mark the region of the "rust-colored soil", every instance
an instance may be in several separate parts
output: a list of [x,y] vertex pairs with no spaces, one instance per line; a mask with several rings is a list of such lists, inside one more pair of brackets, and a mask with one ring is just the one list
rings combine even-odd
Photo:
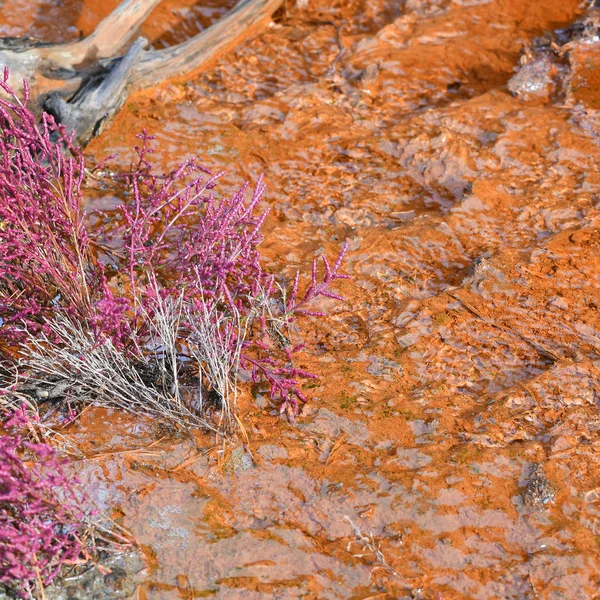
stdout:
[[[571,24],[585,10],[580,0],[308,0],[307,6],[290,6],[267,31],[185,85],[170,85],[131,99],[110,129],[87,149],[94,159],[113,153],[127,165],[135,134],[144,128],[157,136],[157,159],[165,168],[194,153],[210,168],[226,168],[225,189],[264,172],[272,211],[262,249],[266,264],[288,277],[325,249],[333,256],[344,240],[351,242],[345,269],[354,279],[339,286],[348,302],[321,306],[332,315],[305,328],[315,350],[303,357],[303,366],[322,376],[305,390],[311,398],[295,426],[280,417],[262,394],[246,389],[241,414],[251,445],[216,447],[210,438],[166,438],[145,452],[116,454],[111,451],[148,446],[163,434],[141,418],[90,409],[73,429],[73,437],[92,458],[76,464],[102,506],[117,508],[146,551],[150,566],[140,577],[139,598],[306,599],[597,599],[600,588],[600,175],[600,43],[597,38],[573,48],[569,65],[558,59],[550,74],[560,73],[567,93],[549,80],[539,93],[513,96],[507,88],[525,46],[537,36]],[[0,32],[65,40],[89,31],[117,2],[6,0],[0,12]],[[233,2],[169,0],[154,13],[142,32],[159,46],[183,40],[222,14]],[[381,549],[389,569],[355,542],[348,516]]]

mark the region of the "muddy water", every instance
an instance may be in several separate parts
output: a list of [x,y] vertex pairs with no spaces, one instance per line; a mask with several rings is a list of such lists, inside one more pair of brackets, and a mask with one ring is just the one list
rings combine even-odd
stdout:
[[[264,34],[183,85],[170,85],[131,99],[110,130],[87,149],[93,159],[113,153],[126,165],[135,133],[144,127],[158,138],[157,158],[164,167],[195,153],[210,167],[227,167],[224,190],[265,173],[271,214],[262,251],[266,265],[288,277],[324,250],[334,254],[345,239],[352,245],[345,267],[354,279],[339,286],[348,299],[344,305],[322,304],[331,317],[305,326],[313,350],[303,356],[302,365],[323,376],[305,390],[311,399],[295,426],[280,418],[260,390],[245,390],[241,415],[250,443],[219,445],[205,436],[174,437],[140,418],[90,409],[70,431],[88,457],[76,466],[98,502],[134,532],[144,551],[148,566],[138,577],[137,598],[423,599],[597,598],[600,587],[600,321],[598,291],[600,280],[600,134],[598,74],[600,43],[593,27],[561,57],[548,49],[565,43],[558,34],[519,54],[533,39],[571,24],[586,8],[579,0],[358,0],[310,1],[284,11]],[[117,2],[5,1],[0,13],[3,35],[27,32],[59,40],[87,33]],[[232,3],[169,0],[152,15],[143,32],[159,46],[179,41],[221,15]],[[369,539],[372,549],[357,543],[348,517]],[[522,62],[522,79],[507,84]]]

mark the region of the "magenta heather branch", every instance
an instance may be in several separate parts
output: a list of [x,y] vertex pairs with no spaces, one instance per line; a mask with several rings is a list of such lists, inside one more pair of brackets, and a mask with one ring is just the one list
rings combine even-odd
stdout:
[[4,431],[0,437],[0,583],[24,598],[29,597],[40,581],[45,587],[55,579],[63,565],[86,562],[90,557],[90,551],[82,539],[87,529],[85,523],[88,515],[83,511],[81,494],[76,491],[77,482],[68,477],[54,449],[46,443],[31,443],[13,430],[25,427],[28,421],[23,410],[11,415],[4,425]]
[[[21,104],[7,84],[6,72],[0,86],[9,97],[0,99],[0,340],[19,349],[22,365],[35,366],[30,375],[52,380],[72,377],[88,400],[105,401],[98,392],[112,379],[137,391],[123,394],[122,406],[128,407],[145,384],[154,415],[162,410],[180,424],[196,411],[208,387],[230,390],[223,378],[235,384],[239,368],[248,369],[254,381],[265,381],[270,387],[272,400],[297,413],[298,401],[307,401],[301,390],[302,381],[316,376],[295,366],[294,355],[304,347],[293,338],[297,318],[324,314],[309,307],[318,296],[342,301],[331,285],[348,276],[339,272],[348,247],[344,246],[333,266],[322,256],[324,274],[319,281],[314,260],[310,284],[302,296],[298,297],[300,274],[296,274],[289,297],[285,298],[273,275],[262,268],[259,250],[267,210],[259,211],[265,187],[260,176],[248,200],[248,183],[229,197],[218,198],[214,192],[222,173],[214,175],[191,158],[169,173],[159,173],[152,167],[152,137],[142,132],[131,170],[103,182],[124,199],[116,210],[96,213],[101,226],[90,227],[83,194],[86,170],[82,156],[49,115],[44,115],[40,128],[25,102]],[[214,358],[218,355],[231,371],[226,377]],[[224,408],[228,401],[219,391],[215,409]],[[180,384],[179,379],[196,382],[195,392]]]

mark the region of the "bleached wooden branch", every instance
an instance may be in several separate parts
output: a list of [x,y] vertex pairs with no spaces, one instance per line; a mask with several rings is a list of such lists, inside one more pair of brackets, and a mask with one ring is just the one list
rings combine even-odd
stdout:
[[240,0],[230,12],[210,27],[183,43],[161,50],[145,49],[147,42],[142,38],[137,39],[123,56],[119,55],[135,35],[141,25],[161,0],[125,0],[98,25],[94,32],[83,40],[62,44],[50,44],[23,38],[0,38],[0,67],[8,66],[11,74],[10,82],[17,90],[24,78],[28,80],[34,107],[47,110],[70,131],[74,132],[77,143],[85,145],[106,126],[119,110],[132,92],[157,85],[167,80],[182,79],[213,64],[218,58],[266,26],[274,12],[283,4],[284,0]]

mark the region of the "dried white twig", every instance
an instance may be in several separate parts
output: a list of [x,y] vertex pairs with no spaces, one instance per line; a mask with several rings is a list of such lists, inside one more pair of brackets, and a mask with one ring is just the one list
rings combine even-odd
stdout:
[[5,415],[16,412],[24,407],[30,420],[28,426],[29,434],[37,443],[44,442],[50,443],[55,447],[66,454],[79,457],[84,455],[69,436],[63,434],[44,423],[40,417],[38,405],[26,394],[20,392],[15,389],[18,386],[19,376],[16,372],[14,379],[15,384],[7,388],[0,389],[0,414]]
[[[152,278],[150,284],[154,289],[155,299],[153,305],[154,312],[151,316],[142,306],[141,313],[148,325],[151,338],[148,348],[154,353],[154,364],[159,368],[159,379],[163,382],[163,386],[171,384],[170,394],[172,394],[172,401],[178,406],[179,410],[185,410],[179,383],[179,370],[177,340],[179,335],[181,319],[183,308],[183,292],[176,298],[170,297],[162,298],[156,278]],[[144,356],[145,352],[137,346],[137,339],[134,334],[133,338],[140,356]]]
[[356,544],[361,547],[362,553],[352,555],[358,558],[364,558],[372,555],[375,565],[371,572],[371,577],[377,569],[382,569],[388,573],[401,578],[401,574],[388,563],[380,545],[375,541],[372,531],[367,535],[363,533],[359,527],[351,520],[349,516],[345,515],[344,518],[351,526],[355,539],[348,544],[347,549],[351,553],[352,546]]
[[[237,380],[243,344],[251,324],[250,317],[243,321],[239,312],[233,305],[226,312],[222,308],[226,299],[204,296],[192,306],[184,300],[184,295],[162,297],[156,279],[149,281],[154,293],[153,303],[146,308],[140,308],[142,320],[148,327],[149,341],[141,348],[135,331],[131,337],[142,368],[146,366],[155,381],[148,383],[142,375],[143,370],[108,338],[98,339],[78,322],[63,314],[46,323],[51,332],[30,334],[22,345],[21,366],[28,371],[30,380],[42,386],[61,384],[73,399],[92,400],[97,404],[115,406],[131,411],[142,411],[152,415],[170,419],[180,426],[197,426],[218,432],[232,423],[237,405]],[[196,388],[184,396],[185,386],[181,385],[182,338],[186,339],[184,351],[197,365],[198,381]],[[221,421],[215,426],[202,416],[207,408],[203,383],[217,395],[221,403]],[[33,410],[35,403],[28,402]]]
[[[242,323],[239,311],[234,307],[230,307],[227,315],[218,306],[225,300],[204,297],[195,310],[186,306],[185,321],[191,332],[187,341],[190,355],[197,363],[199,371],[207,380],[212,390],[217,393],[222,404],[224,421],[229,424],[237,406],[237,378],[242,348],[249,326],[248,321]],[[205,407],[201,388],[198,398],[200,412]]]
[[[60,315],[47,323],[53,335],[49,336],[41,332],[29,335],[23,348],[23,356],[21,363],[40,384],[58,380],[71,383],[72,397],[84,399],[93,399],[95,403],[120,407],[129,411],[140,411],[172,420],[183,427],[193,425],[217,431],[211,424],[186,406],[182,399],[157,387],[146,384],[132,362],[107,338],[100,341],[95,340],[93,334],[83,328],[81,324],[64,315]],[[163,329],[164,324],[154,321],[153,326],[155,331],[161,332],[168,342],[169,338]],[[54,336],[62,342],[54,342]]]

